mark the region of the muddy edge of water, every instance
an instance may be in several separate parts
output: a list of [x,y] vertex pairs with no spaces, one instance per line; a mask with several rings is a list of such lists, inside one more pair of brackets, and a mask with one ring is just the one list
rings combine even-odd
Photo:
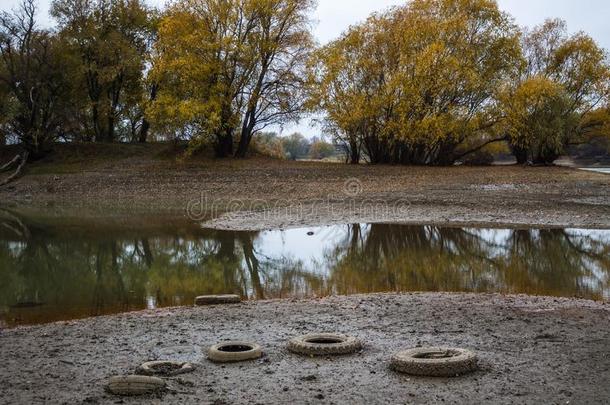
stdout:
[[[602,174],[561,167],[526,168],[521,166],[432,168],[381,166],[355,166],[319,163],[281,162],[265,159],[252,159],[234,162],[214,161],[184,165],[143,156],[135,162],[128,159],[101,164],[80,172],[27,175],[9,187],[0,188],[0,204],[20,211],[41,212],[46,216],[133,217],[135,212],[152,216],[169,215],[187,217],[188,207],[205,226],[221,229],[255,230],[348,223],[394,222],[420,224],[500,226],[544,226],[590,228],[610,228],[610,176]],[[234,215],[222,215],[227,211],[239,211]]]
[[[110,403],[117,400],[103,391],[103,382],[112,375],[132,372],[141,362],[158,359],[185,360],[199,363],[196,372],[168,380],[176,392],[167,394],[160,401],[178,403],[244,404],[249,403],[391,403],[601,403],[610,396],[610,333],[610,308],[608,304],[579,300],[520,296],[456,294],[379,294],[309,300],[251,302],[233,306],[167,309],[6,330],[0,332],[0,373],[2,400],[8,403],[31,403],[49,401],[56,403]],[[388,370],[388,360],[395,351],[421,345],[446,345],[472,349],[480,355],[481,372],[455,379],[433,379],[402,376]],[[284,346],[289,337],[315,331],[334,331],[354,335],[366,341],[364,350],[356,355],[337,358],[304,358],[288,353]],[[253,340],[264,346],[265,357],[259,361],[222,366],[212,364],[204,359],[203,350],[212,344],[229,339]],[[125,403],[151,402],[147,399],[124,399]]]

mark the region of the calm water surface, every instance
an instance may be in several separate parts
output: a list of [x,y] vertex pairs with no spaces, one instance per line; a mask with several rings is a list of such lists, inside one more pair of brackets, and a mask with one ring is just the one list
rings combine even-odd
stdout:
[[581,170],[583,170],[595,172],[606,174],[610,174],[610,168],[585,168]]
[[360,224],[279,231],[253,232],[228,232],[202,229],[198,226],[176,226],[170,222],[152,230],[147,226],[104,226],[75,222],[49,225],[5,215],[0,217],[0,327],[39,323],[168,306],[191,305],[195,296],[203,294],[236,293],[250,299],[305,297],[377,292],[437,291],[522,293],[610,300],[610,231],[527,229],[520,230]]

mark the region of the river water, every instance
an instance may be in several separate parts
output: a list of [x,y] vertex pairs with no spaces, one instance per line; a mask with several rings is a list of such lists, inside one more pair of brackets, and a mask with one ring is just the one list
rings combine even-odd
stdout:
[[73,221],[68,225],[49,225],[12,216],[0,218],[0,326],[12,326],[65,320],[151,308],[192,305],[195,296],[204,294],[237,293],[245,299],[308,297],[364,293],[428,291],[521,293],[602,300],[610,300],[610,230],[548,229],[492,229],[380,224],[360,224],[259,232],[233,232],[204,229],[196,224],[177,226],[170,221],[154,229]]

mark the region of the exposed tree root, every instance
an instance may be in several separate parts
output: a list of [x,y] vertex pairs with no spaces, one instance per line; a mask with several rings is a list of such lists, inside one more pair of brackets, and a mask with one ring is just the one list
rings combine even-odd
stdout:
[[18,163],[21,158],[21,157],[18,153],[12,160],[0,167],[0,173],[9,169],[14,165]]
[[10,211],[6,209],[0,208],[0,224],[14,232],[17,235],[23,239],[29,239],[31,235],[30,229],[22,221],[19,217],[15,215]]
[[29,156],[29,152],[24,152],[22,156],[21,157],[21,161],[15,171],[9,176],[5,179],[1,181],[0,182],[0,187],[4,186],[19,178],[22,174],[24,168],[27,162]]

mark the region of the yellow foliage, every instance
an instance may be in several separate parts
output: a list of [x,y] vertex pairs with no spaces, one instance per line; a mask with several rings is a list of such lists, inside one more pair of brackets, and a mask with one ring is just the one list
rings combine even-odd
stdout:
[[602,115],[593,116],[592,112],[602,102],[607,99],[610,92],[610,68],[604,51],[589,37],[582,32],[568,37],[565,21],[557,20],[547,20],[544,24],[524,34],[523,43],[524,58],[526,62],[523,67],[518,81],[506,84],[500,98],[505,119],[502,126],[509,138],[512,147],[521,162],[551,163],[562,154],[570,143],[576,143],[581,141],[582,136],[603,126],[605,121]]
[[469,138],[488,128],[494,106],[493,97],[503,82],[515,76],[521,63],[518,31],[509,17],[498,10],[497,3],[489,0],[416,0],[386,13],[372,16],[364,23],[353,27],[340,38],[320,50],[316,56],[312,80],[312,107],[327,114],[327,127],[353,147],[363,145],[371,161],[380,162],[440,164],[452,162],[457,148]]
[[232,152],[234,134],[240,136],[238,153],[244,153],[254,133],[270,125],[297,118],[301,110],[302,67],[312,42],[308,27],[308,12],[314,4],[312,0],[181,0],[172,4],[159,24],[159,37],[155,47],[152,76],[161,84],[159,97],[149,110],[157,125],[168,131],[188,130],[195,143],[212,141],[216,143],[218,156],[225,156]]

